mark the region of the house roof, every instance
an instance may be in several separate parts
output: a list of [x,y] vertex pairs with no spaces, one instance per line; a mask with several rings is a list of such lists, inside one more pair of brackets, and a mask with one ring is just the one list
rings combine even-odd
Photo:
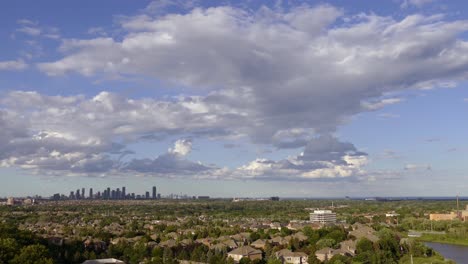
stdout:
[[356,229],[351,231],[350,230],[349,234],[354,236],[359,239],[362,238],[366,238],[373,242],[375,242],[379,240],[379,238],[375,235],[375,231],[374,229],[370,227],[365,225],[359,224],[359,225],[352,226]]
[[236,255],[249,256],[249,255],[262,254],[262,251],[255,249],[249,246],[243,246],[238,248],[237,248],[229,252],[228,254]]
[[264,239],[257,239],[257,240],[251,243],[251,245],[263,246],[267,244],[265,243],[268,242]]
[[159,246],[166,247],[173,247],[177,246],[177,241],[173,239],[170,239],[166,241],[160,243]]
[[87,260],[82,264],[124,264],[126,263],[122,261],[117,259],[111,258],[107,258],[109,259],[101,259],[91,260]]
[[333,250],[333,249],[329,247],[324,247],[326,248],[323,248],[319,250],[316,251],[315,254],[328,254],[334,251]]
[[341,242],[340,241],[340,246],[343,247],[350,247],[348,248],[356,249],[356,243],[357,245],[356,241],[350,240],[346,240]]
[[277,252],[276,251],[276,256],[279,257],[307,257],[308,255],[306,253],[302,252],[293,252],[288,249],[283,249]]
[[269,242],[281,244],[286,244],[290,242],[286,239],[282,237],[278,236],[275,237],[269,240],[271,241]]

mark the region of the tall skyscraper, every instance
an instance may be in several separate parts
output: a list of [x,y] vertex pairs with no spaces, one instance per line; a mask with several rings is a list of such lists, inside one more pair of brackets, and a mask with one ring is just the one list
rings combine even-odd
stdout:
[[152,189],[152,199],[157,199],[157,191],[156,186],[153,186]]
[[111,191],[109,186],[107,189],[107,199],[110,199],[111,198],[110,194],[111,196]]
[[118,199],[121,199],[121,193],[120,188],[117,188],[116,191],[116,197],[114,198]]
[[126,186],[122,187],[122,199],[126,199],[126,187],[124,187]]
[[82,188],[81,198],[84,199],[85,199],[85,188]]
[[145,196],[146,199],[149,199],[150,198],[150,194],[149,191],[146,191]]
[[75,198],[78,199],[82,198],[81,197],[80,194],[80,190],[78,189],[77,188]]
[[92,199],[93,199],[93,188],[90,188],[89,191],[89,198]]

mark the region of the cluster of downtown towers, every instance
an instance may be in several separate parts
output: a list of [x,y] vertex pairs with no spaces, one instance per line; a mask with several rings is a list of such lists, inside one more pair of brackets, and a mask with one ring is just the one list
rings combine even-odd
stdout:
[[[93,188],[89,188],[89,194],[90,195],[86,196],[86,189],[82,188],[80,193],[80,189],[75,190],[77,192],[71,191],[68,198],[77,200],[84,199],[110,199],[114,200],[131,199],[156,199],[160,198],[160,194],[157,194],[156,186],[152,186],[152,192],[151,197],[149,191],[142,195],[133,193],[126,193],[126,187],[122,187],[122,189],[118,188],[113,190],[109,187],[101,192],[93,193]],[[53,197],[57,198],[59,197],[55,197],[57,194]]]

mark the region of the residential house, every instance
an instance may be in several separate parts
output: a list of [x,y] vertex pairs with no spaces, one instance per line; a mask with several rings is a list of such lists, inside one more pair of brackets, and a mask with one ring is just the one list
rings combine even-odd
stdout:
[[228,253],[228,257],[231,257],[235,262],[239,262],[242,258],[249,258],[250,260],[261,259],[262,259],[262,251],[253,248],[249,246],[243,246],[233,250]]
[[346,240],[341,242],[340,243],[340,251],[344,253],[344,255],[355,256],[356,252],[356,241],[352,240]]
[[320,249],[315,252],[315,256],[322,262],[326,261],[332,258],[336,253],[335,251],[334,253],[334,249],[327,247]]
[[362,238],[366,238],[371,241],[374,242],[376,242],[380,239],[375,235],[375,231],[373,228],[366,225],[360,224],[357,224],[353,225],[353,230],[349,232],[349,235],[353,236],[358,240]]
[[265,249],[266,243],[267,245],[267,240],[263,239],[259,239],[251,243],[251,246],[258,249]]
[[270,243],[275,246],[280,245],[287,245],[289,242],[290,241],[280,236],[277,236],[269,240]]
[[302,252],[293,252],[288,249],[283,249],[275,253],[276,257],[281,260],[283,264],[304,264],[308,262],[308,256],[306,253]]

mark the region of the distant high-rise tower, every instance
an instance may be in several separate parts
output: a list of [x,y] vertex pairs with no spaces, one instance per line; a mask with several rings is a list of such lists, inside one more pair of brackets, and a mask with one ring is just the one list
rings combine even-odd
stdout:
[[93,199],[93,188],[90,188],[89,191],[89,198],[92,199]]
[[85,197],[85,188],[82,188],[81,198],[84,199]]
[[153,186],[152,189],[152,199],[157,199],[157,191],[156,186]]
[[107,189],[107,199],[110,199],[111,197],[111,191],[109,186]]
[[121,193],[120,188],[117,188],[116,191],[116,199],[121,199]]
[[150,193],[147,191],[146,190],[145,197],[147,199],[151,198],[150,197]]
[[122,187],[122,199],[126,199],[126,187],[124,187],[126,186]]
[[78,188],[76,191],[76,196],[75,194],[76,199],[80,199],[81,198],[80,194],[80,190]]

